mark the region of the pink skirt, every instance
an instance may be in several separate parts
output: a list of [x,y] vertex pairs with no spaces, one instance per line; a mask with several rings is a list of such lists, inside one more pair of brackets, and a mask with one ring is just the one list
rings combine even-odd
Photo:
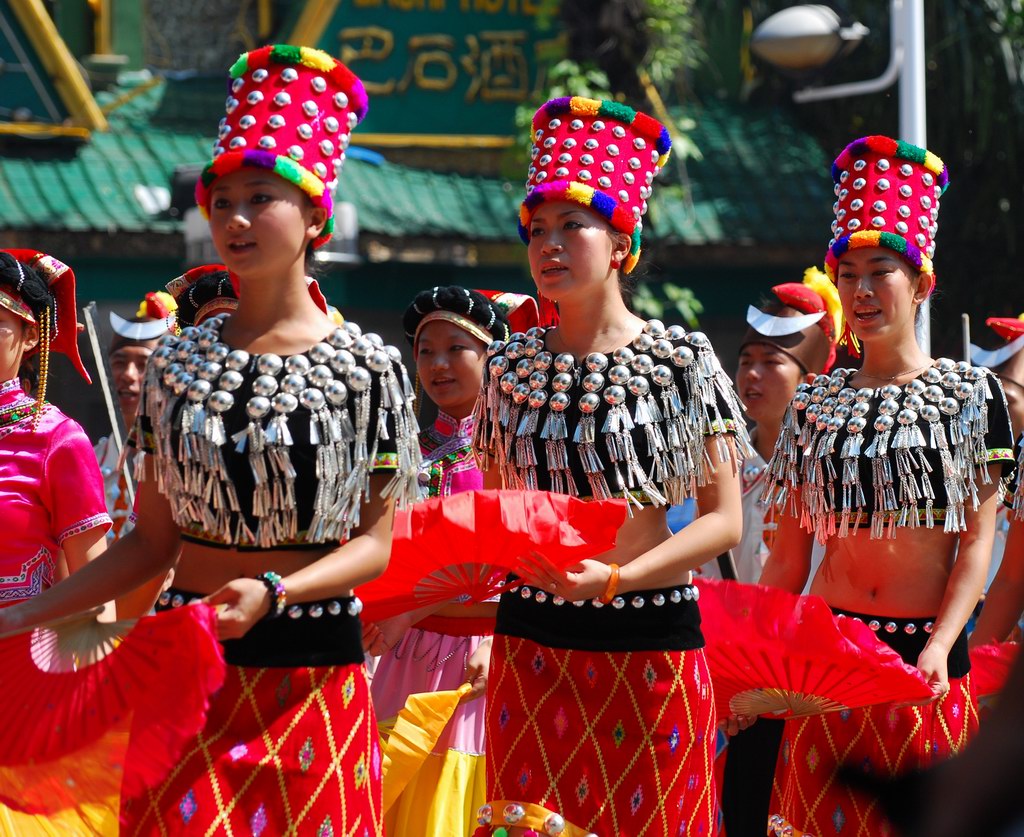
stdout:
[[[376,714],[382,723],[394,718],[403,707],[409,695],[458,689],[464,681],[467,660],[485,636],[451,636],[414,627],[410,629],[394,648],[379,659],[371,682],[371,694]],[[484,754],[486,698],[482,698],[459,706],[436,744],[434,752],[441,755],[449,750],[475,755]]]

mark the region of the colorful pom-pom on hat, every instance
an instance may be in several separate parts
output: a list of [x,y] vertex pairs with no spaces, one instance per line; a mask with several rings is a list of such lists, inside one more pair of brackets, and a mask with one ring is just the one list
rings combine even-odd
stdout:
[[576,97],[563,97],[551,100],[541,107],[534,116],[531,159],[526,185],[527,195],[520,208],[519,233],[524,242],[529,243],[529,224],[533,213],[542,202],[566,200],[591,209],[603,217],[618,231],[631,236],[630,252],[621,269],[628,274],[637,264],[641,247],[642,219],[653,191],[653,180],[666,163],[671,149],[671,140],[667,129],[657,120],[620,103]]
[[130,320],[122,317],[113,311],[109,311],[109,321],[114,335],[108,351],[112,353],[127,345],[140,343],[144,344],[157,339],[166,334],[173,326],[174,314],[177,309],[177,303],[174,297],[165,291],[148,292],[137,308],[134,318]]
[[826,257],[826,271],[834,282],[836,265],[845,251],[866,247],[884,247],[894,251],[923,273],[934,276],[933,260],[940,198],[948,186],[949,176],[944,162],[931,152],[914,145],[882,136],[868,136],[850,143],[836,159],[832,166],[835,193],[833,234]]
[[212,160],[204,170],[196,186],[196,200],[202,212],[208,216],[211,185],[216,179],[246,166],[267,169],[302,189],[316,205],[327,209],[328,221],[313,246],[318,247],[329,239],[333,228],[333,206],[331,193],[337,182],[353,128],[365,117],[369,103],[363,83],[342,63],[321,50],[287,45],[269,45],[242,55],[231,68],[225,118],[221,120]]

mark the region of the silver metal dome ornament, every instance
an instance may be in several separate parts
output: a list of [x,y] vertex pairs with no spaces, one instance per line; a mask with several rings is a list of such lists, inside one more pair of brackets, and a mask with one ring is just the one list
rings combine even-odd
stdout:
[[[482,398],[478,401],[476,438],[482,448],[505,451],[503,462],[525,486],[533,483],[538,468],[546,464],[552,490],[576,494],[584,489],[576,481],[581,470],[593,497],[606,498],[618,491],[636,506],[644,500],[659,505],[683,500],[708,475],[703,453],[704,435],[695,428],[708,427],[716,435],[736,432],[740,448],[748,451],[739,402],[705,335],[689,335],[681,328],[652,320],[626,345],[609,352],[590,352],[579,366],[572,354],[549,352],[544,329],[510,343],[492,358]],[[539,463],[533,440],[536,430],[544,444]],[[528,381],[529,391],[519,391],[520,381]],[[645,441],[632,436],[641,427]],[[575,418],[575,429],[567,426]]]

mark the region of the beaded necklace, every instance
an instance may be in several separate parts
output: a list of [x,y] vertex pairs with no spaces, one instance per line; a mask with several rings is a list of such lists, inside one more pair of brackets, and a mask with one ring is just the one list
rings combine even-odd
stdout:
[[0,406],[0,428],[5,428],[15,424],[27,418],[31,418],[42,412],[46,405],[28,397],[22,390],[21,381],[16,377],[0,384],[0,396],[12,394],[15,400],[10,403]]
[[38,402],[32,399],[25,399],[0,408],[0,428],[6,427],[28,418],[35,416],[37,412],[41,411],[42,407]]
[[[896,527],[934,526],[936,517],[934,479],[941,481],[946,497],[944,531],[957,533],[966,529],[965,512],[968,504],[975,510],[978,505],[975,471],[980,471],[982,483],[989,483],[985,443],[993,386],[1003,398],[999,382],[985,369],[942,357],[906,385],[887,384],[878,389],[849,387],[846,382],[857,370],[841,368],[799,386],[786,415],[768,474],[764,502],[782,505],[799,497],[802,523],[823,543],[832,535],[845,536],[868,516],[859,460],[869,459],[873,500],[870,537],[894,536]],[[940,472],[935,474],[924,452],[937,451]],[[876,417],[868,423],[874,400],[879,399]],[[834,458],[838,446],[838,471]]]

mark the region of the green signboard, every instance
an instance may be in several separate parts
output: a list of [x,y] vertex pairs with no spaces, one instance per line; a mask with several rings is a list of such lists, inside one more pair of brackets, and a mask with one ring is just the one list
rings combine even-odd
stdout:
[[[318,15],[308,10],[296,28],[295,38],[315,36],[317,46],[340,58],[364,81],[370,98],[370,113],[358,132],[364,142],[370,134],[450,142],[458,138],[470,145],[503,142],[515,132],[513,116],[516,105],[526,100],[543,80],[545,49],[557,36],[547,0],[338,0],[316,4],[321,10]],[[542,7],[548,24],[538,25]]]

